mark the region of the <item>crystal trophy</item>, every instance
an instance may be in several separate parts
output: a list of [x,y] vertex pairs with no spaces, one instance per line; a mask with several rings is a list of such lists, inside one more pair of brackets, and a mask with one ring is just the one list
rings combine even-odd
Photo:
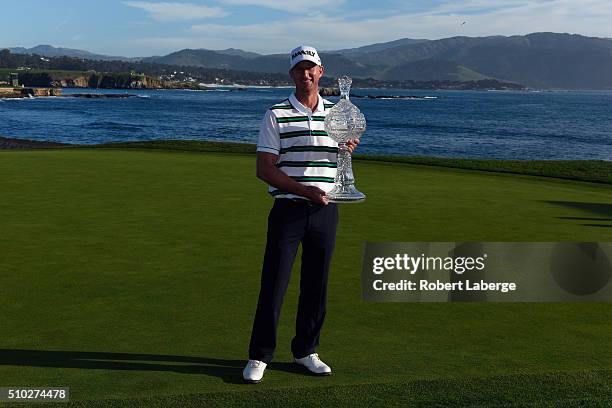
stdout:
[[365,200],[365,195],[356,189],[354,182],[354,178],[352,169],[351,154],[346,145],[347,141],[353,139],[359,139],[364,132],[366,127],[365,117],[360,111],[349,99],[349,95],[352,79],[346,75],[338,79],[340,94],[340,99],[330,111],[325,118],[325,129],[329,136],[337,142],[339,146],[337,162],[337,171],[335,179],[335,186],[327,195],[329,202],[344,203],[359,202]]

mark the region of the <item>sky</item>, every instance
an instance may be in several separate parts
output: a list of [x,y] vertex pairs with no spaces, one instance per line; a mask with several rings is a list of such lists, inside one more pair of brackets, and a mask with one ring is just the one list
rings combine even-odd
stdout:
[[536,32],[563,32],[602,37],[612,37],[612,1],[608,0],[387,0],[361,1],[337,0],[212,0],[208,1],[72,0],[22,0],[2,3],[4,17],[11,8],[17,18],[5,18],[0,26],[0,47],[31,47],[41,44],[80,49],[101,54],[132,57],[163,55],[186,48],[226,49],[237,48],[265,54],[289,52],[293,47],[302,44],[312,45],[321,50],[349,48],[403,38],[436,39],[458,36],[520,35]]

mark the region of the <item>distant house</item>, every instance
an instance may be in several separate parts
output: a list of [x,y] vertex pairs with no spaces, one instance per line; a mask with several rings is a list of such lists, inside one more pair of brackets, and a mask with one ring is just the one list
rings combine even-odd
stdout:
[[20,86],[19,85],[19,74],[17,73],[9,73],[9,85],[16,87]]

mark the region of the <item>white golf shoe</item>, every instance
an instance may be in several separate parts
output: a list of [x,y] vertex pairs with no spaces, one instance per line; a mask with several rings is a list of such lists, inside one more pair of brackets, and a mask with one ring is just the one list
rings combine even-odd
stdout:
[[331,375],[332,371],[328,365],[321,361],[317,353],[313,353],[305,357],[298,359],[294,359],[294,362],[307,368],[312,374],[320,376],[324,376]]
[[256,360],[249,360],[246,366],[243,371],[243,378],[245,382],[250,383],[258,383],[262,380],[264,373],[267,364],[262,361]]

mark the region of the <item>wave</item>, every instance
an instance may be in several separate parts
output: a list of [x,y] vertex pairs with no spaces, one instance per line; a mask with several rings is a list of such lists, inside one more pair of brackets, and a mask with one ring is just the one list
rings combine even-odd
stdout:
[[21,98],[0,98],[0,100],[5,101],[20,101],[33,100],[37,98],[23,98],[19,97]]
[[35,97],[31,95],[27,96],[29,97],[9,98],[0,98],[1,101],[23,101],[44,100],[56,100],[60,99],[65,100],[67,99],[60,96],[41,96]]
[[427,100],[438,99],[438,97],[432,96],[425,96],[423,97],[383,97],[369,98],[367,99],[387,100]]
[[191,92],[228,92],[231,90],[225,89],[183,89],[180,91]]
[[140,124],[139,125],[124,123],[109,121],[100,121],[98,122],[93,122],[84,126],[87,128],[93,129],[116,130],[120,130],[132,132],[136,132],[144,130],[144,129],[152,126],[148,125]]

